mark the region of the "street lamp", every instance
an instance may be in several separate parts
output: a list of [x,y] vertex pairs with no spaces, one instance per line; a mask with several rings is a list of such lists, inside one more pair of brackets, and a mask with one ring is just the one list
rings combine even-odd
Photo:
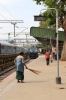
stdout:
[[[57,55],[57,73],[56,82],[57,84],[61,84],[61,77],[59,77],[59,61],[58,48],[58,10],[55,8],[47,8],[48,11],[50,9],[51,10],[55,10],[56,12],[56,32],[57,36],[56,39],[56,43]],[[43,9],[40,11],[40,15],[42,10],[46,10],[46,9]]]
[[[44,10],[55,10],[56,12],[56,33],[57,35],[56,39],[56,43],[57,55],[57,73],[56,82],[57,84],[61,84],[61,77],[59,77],[59,61],[58,48],[58,10],[55,8],[48,8],[46,9],[41,9],[40,14],[41,16],[41,11]],[[44,16],[42,16],[41,18],[40,16],[40,21],[42,21]],[[38,17],[37,15],[35,20],[38,21],[39,15]],[[44,19],[45,19],[45,18],[44,17]]]

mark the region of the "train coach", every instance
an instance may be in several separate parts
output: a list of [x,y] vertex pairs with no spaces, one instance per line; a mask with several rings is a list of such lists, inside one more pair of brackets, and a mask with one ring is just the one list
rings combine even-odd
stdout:
[[36,59],[38,56],[38,48],[35,46],[31,46],[28,50],[29,55],[30,59]]
[[22,51],[22,48],[19,46],[14,45],[9,43],[0,42],[0,54],[16,54]]
[[12,66],[10,65],[14,65],[14,62],[13,61],[17,55],[21,52],[24,52],[24,56],[25,60],[27,59],[28,55],[27,51],[25,51],[25,49],[19,46],[8,43],[2,42],[0,42],[0,71],[6,68]]
[[21,52],[24,52],[25,54],[25,49],[20,46],[8,43],[2,42],[0,42],[0,54],[4,54],[2,55],[7,54],[17,54]]

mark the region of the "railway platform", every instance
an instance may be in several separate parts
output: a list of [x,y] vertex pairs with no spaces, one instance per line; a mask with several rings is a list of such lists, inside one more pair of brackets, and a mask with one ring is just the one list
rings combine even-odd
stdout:
[[57,61],[54,60],[52,64],[50,61],[50,65],[47,66],[46,63],[44,55],[40,55],[37,59],[29,61],[31,62],[29,63],[27,63],[27,67],[35,70],[41,71],[42,72],[38,75],[32,72],[27,69],[26,68],[24,73],[25,77],[24,82],[26,83],[17,83],[17,81],[15,77],[15,72],[7,77],[3,80],[0,83],[0,100],[66,100],[66,61],[59,61],[59,75],[61,78],[61,84],[56,84],[57,70]]

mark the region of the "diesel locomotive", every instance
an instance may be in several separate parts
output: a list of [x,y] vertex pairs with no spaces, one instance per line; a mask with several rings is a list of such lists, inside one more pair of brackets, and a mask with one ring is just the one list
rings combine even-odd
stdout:
[[35,46],[31,46],[28,50],[28,52],[30,59],[36,59],[38,56],[38,48]]

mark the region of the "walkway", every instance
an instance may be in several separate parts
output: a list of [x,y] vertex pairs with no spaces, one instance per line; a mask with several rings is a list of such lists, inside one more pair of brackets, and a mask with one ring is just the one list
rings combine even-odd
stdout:
[[42,55],[40,56],[36,59],[32,61],[28,64],[26,65],[30,68],[41,71],[42,72],[38,75],[37,75],[26,69],[25,70],[25,74],[24,72],[25,76],[25,83],[17,83],[16,79],[15,78],[15,72],[11,75],[9,76],[0,83],[0,100],[66,100],[66,69],[65,65],[66,67],[66,62],[64,61],[59,61],[59,69],[61,80],[62,83],[60,84],[56,84],[57,68],[57,64],[56,66],[57,61],[52,61],[54,62],[49,64],[51,65],[47,66],[45,60],[44,55]]

